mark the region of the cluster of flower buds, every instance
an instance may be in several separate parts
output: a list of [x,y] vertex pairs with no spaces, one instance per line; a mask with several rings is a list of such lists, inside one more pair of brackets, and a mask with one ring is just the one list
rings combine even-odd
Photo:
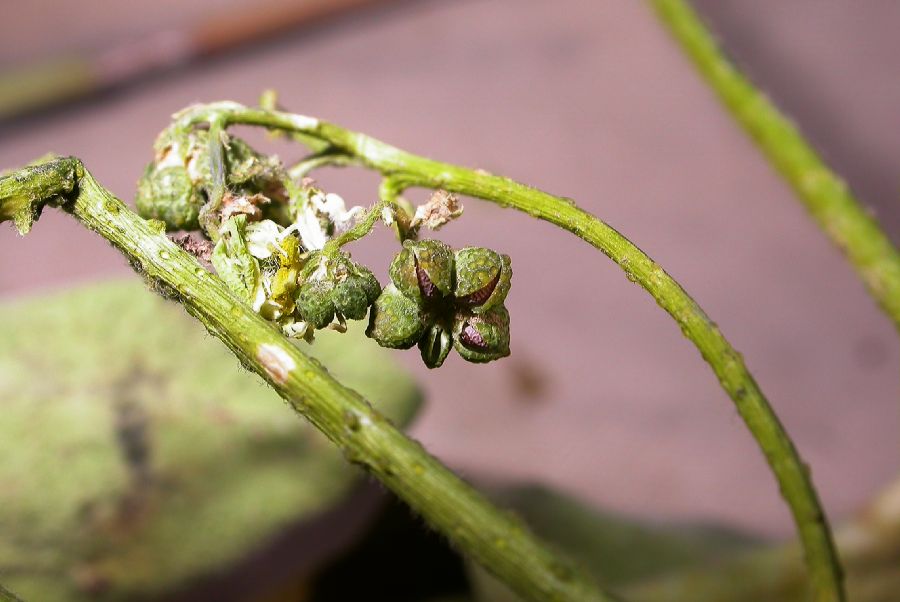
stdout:
[[503,304],[510,287],[512,276],[509,257],[481,247],[468,247],[455,251],[438,240],[405,241],[403,249],[393,261],[390,268],[391,283],[376,300],[371,313],[367,334],[384,347],[406,349],[418,344],[424,363],[432,369],[441,366],[453,346],[464,359],[473,362],[487,362],[509,355],[509,313]]
[[212,255],[212,262],[220,276],[264,317],[280,324],[286,334],[311,340],[315,330],[330,327],[343,331],[346,319],[359,320],[365,318],[369,307],[381,293],[381,286],[369,269],[353,261],[338,247],[325,245],[339,230],[336,224],[348,214],[340,197],[322,192],[309,186],[292,207],[293,223],[286,227],[272,220],[248,221],[248,215],[235,215],[225,220]]
[[[439,192],[412,214],[396,205],[381,215],[387,224],[404,221],[398,235],[407,240],[389,268],[391,283],[384,291],[371,270],[353,261],[340,245],[363,234],[352,233],[349,238],[336,240],[366,212],[360,207],[347,208],[340,196],[322,191],[309,180],[293,182],[277,157],[261,155],[241,140],[223,132],[221,140],[214,140],[210,131],[201,129],[183,130],[174,125],[160,134],[155,145],[155,159],[147,168],[139,183],[136,203],[142,216],[164,221],[169,229],[202,229],[215,244],[210,257],[214,268],[230,289],[264,317],[280,325],[285,334],[312,341],[315,330],[329,328],[344,331],[347,319],[360,320],[369,315],[368,335],[384,347],[408,349],[417,343],[425,364],[433,369],[443,364],[452,346],[468,362],[486,362],[509,355],[509,316],[504,304],[511,282],[510,258],[485,248],[471,247],[455,251],[438,240],[414,240],[421,226],[435,230],[463,213],[454,195]],[[225,182],[213,183],[212,153],[220,150]],[[371,213],[355,227],[364,233],[374,225],[376,214]]]
[[[138,184],[136,205],[142,216],[164,221],[168,228],[190,230],[199,228],[201,211],[207,202],[212,180],[209,131],[196,129],[184,130],[172,125],[161,133],[154,144],[155,158],[147,167]],[[223,202],[223,217],[228,218],[231,214],[244,213],[255,219],[263,218],[263,209],[272,201],[287,201],[287,195],[284,186],[285,172],[278,158],[259,154],[241,139],[223,133],[224,159],[228,192]]]

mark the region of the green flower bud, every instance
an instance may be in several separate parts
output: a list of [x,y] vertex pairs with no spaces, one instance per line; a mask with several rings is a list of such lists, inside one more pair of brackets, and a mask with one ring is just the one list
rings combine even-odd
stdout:
[[483,313],[504,302],[510,288],[512,274],[510,259],[507,255],[501,255],[489,249],[480,247],[466,247],[455,252],[456,283],[455,294],[457,304],[468,308],[474,313]]
[[481,363],[492,361],[509,355],[509,315],[507,309],[501,304],[490,310],[478,314],[465,312],[458,313],[454,322],[453,336],[455,349],[467,361]]
[[358,279],[348,278],[335,286],[332,297],[335,310],[349,319],[358,320],[365,317],[370,303],[366,296],[365,290],[357,280]]
[[366,332],[367,336],[375,339],[378,344],[384,347],[400,349],[408,349],[417,343],[422,337],[426,324],[416,303],[398,290],[394,285],[390,284],[382,292],[372,307],[369,325]]
[[[201,209],[207,201],[207,190],[212,183],[209,149],[209,132],[204,130],[185,130],[172,125],[161,133],[154,144],[155,158],[148,166],[138,184],[136,203],[139,212],[143,217],[163,220],[169,229],[198,229]],[[261,155],[240,139],[228,135],[224,148],[224,155],[228,188],[237,197],[261,194],[267,199],[287,200],[283,186],[284,170],[277,158]]]
[[297,298],[297,309],[302,319],[317,329],[323,328],[329,324],[337,314],[350,319],[364,319],[370,305],[375,302],[381,292],[380,286],[371,271],[353,261],[343,253],[333,257],[321,252],[315,252],[309,258],[299,277],[301,283]]
[[421,306],[437,301],[453,293],[453,253],[451,248],[442,242],[435,240],[412,241],[408,240],[404,242],[403,249],[393,261],[389,271],[391,279],[398,290]]
[[139,183],[135,200],[139,214],[146,219],[157,219],[163,221],[169,229],[198,229],[198,218],[200,209],[206,201],[204,196],[194,187],[187,174],[186,170],[175,167],[157,169],[151,164],[147,168]]
[[433,324],[426,329],[424,334],[419,341],[418,345],[423,361],[428,368],[437,368],[441,366],[449,353],[453,340],[450,332],[446,330],[438,324]]
[[200,208],[207,202],[200,183],[208,181],[210,172],[207,145],[208,133],[201,130],[188,132],[171,126],[163,131],[154,143],[155,159],[147,167],[139,183],[135,202],[141,217],[163,220],[169,229],[197,229]]
[[312,281],[303,284],[300,288],[296,303],[297,310],[301,317],[315,329],[325,328],[334,319],[335,309],[331,294],[333,290],[333,284],[321,281]]

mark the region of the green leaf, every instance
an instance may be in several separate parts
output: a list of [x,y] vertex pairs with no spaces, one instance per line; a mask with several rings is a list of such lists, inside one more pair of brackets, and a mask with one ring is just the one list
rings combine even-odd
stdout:
[[[530,485],[516,487],[496,492],[492,497],[501,504],[510,508],[541,536],[586,569],[598,582],[613,589],[672,572],[710,564],[724,557],[759,547],[759,543],[743,535],[713,527],[655,524],[622,515],[597,510],[567,495],[541,486]],[[485,572],[470,563],[476,599],[488,602],[512,602],[520,600],[503,585]]]
[[250,253],[247,245],[246,234],[246,216],[240,215],[231,218],[224,224],[220,237],[213,250],[211,261],[217,272],[233,292],[249,305],[253,305],[259,281],[260,271],[258,262]]
[[[93,592],[104,591],[104,600],[125,600],[168,592],[198,577],[227,568],[286,527],[313,518],[346,496],[360,476],[312,426],[302,421],[255,376],[241,369],[233,356],[176,305],[164,302],[135,282],[92,286],[55,296],[31,298],[0,306],[0,408],[0,582],[27,600],[94,600]],[[343,382],[359,391],[397,424],[407,424],[418,408],[421,395],[409,378],[357,329],[341,335],[324,331],[310,350]]]

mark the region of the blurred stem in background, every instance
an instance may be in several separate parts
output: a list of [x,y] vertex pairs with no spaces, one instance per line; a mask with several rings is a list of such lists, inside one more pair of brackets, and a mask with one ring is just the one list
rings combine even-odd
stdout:
[[729,61],[717,45],[715,39],[686,0],[650,0],[661,21],[677,41],[728,110],[755,142],[773,166],[785,179],[819,225],[849,259],[872,295],[900,331],[900,254],[876,222],[855,198],[843,180],[833,173],[806,141],[793,123]]
[[22,600],[1,585],[0,586],[0,602],[23,602]]

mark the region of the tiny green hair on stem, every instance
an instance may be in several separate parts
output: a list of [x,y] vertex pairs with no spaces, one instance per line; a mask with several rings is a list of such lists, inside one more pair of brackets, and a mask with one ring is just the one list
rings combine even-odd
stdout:
[[716,40],[686,0],[650,0],[659,18],[733,117],[754,141],[771,164],[790,185],[798,198],[822,229],[847,257],[871,294],[900,331],[900,253],[877,223],[855,197],[845,182],[830,169],[788,118],[731,63],[718,46]]

